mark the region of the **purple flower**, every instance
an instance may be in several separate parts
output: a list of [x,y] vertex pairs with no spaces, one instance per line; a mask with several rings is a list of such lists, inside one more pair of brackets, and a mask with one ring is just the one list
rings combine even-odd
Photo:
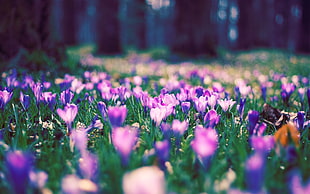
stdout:
[[52,110],[54,110],[56,103],[56,94],[54,94],[51,92],[43,92],[41,95],[41,99],[44,103],[48,105],[48,107]]
[[207,104],[208,102],[205,96],[200,96],[199,98],[195,98],[193,99],[194,101],[195,107],[197,111],[201,114],[204,114],[206,110]]
[[187,130],[189,122],[188,124],[188,121],[185,120],[182,122],[176,119],[174,119],[172,123],[172,130],[173,130],[175,134],[179,135],[183,135],[186,130]]
[[138,133],[137,129],[127,126],[125,127],[118,127],[113,129],[112,132],[112,142],[118,153],[121,157],[123,165],[127,165],[129,161],[129,157],[135,145],[138,138],[138,136],[137,138]]
[[294,91],[295,89],[295,85],[292,83],[288,83],[286,84],[282,84],[282,85],[281,89],[282,87],[281,95],[283,102],[287,105],[288,105],[289,99],[291,95]]
[[101,101],[99,101],[97,105],[99,111],[102,117],[105,118],[107,115],[107,108],[105,103]]
[[301,111],[300,110],[297,114],[297,121],[299,130],[302,131],[304,127],[305,116],[305,112]]
[[239,105],[238,110],[240,117],[241,120],[243,120],[244,108],[245,108],[246,98],[240,98],[240,102]]
[[216,111],[212,109],[209,111],[208,111],[204,118],[204,122],[206,127],[213,128],[219,123],[220,119],[220,115],[218,115]]
[[259,119],[259,112],[254,110],[250,110],[248,113],[249,127],[248,126],[249,134],[252,135],[254,134],[254,130],[257,123]]
[[208,105],[212,108],[210,109],[214,109],[217,103],[218,97],[219,96],[217,96],[215,94],[211,95],[208,99]]
[[191,103],[186,101],[181,103],[181,108],[183,113],[187,114],[190,109],[191,105]]
[[6,164],[8,171],[8,177],[10,181],[12,188],[16,194],[22,194],[26,193],[27,189],[27,185],[29,180],[29,174],[31,169],[32,163],[32,158],[30,154],[21,152],[22,151],[11,151],[13,152],[8,152],[6,156]]
[[152,108],[150,111],[150,115],[151,119],[155,122],[158,127],[162,121],[166,116],[166,109],[161,108],[157,107],[156,108]]
[[63,105],[65,105],[71,103],[72,99],[73,99],[74,93],[72,92],[68,89],[66,90],[62,92],[61,91],[60,98],[60,99]]
[[83,157],[79,159],[79,168],[83,177],[86,179],[87,179],[91,180],[95,178],[98,168],[98,159],[96,155],[90,153],[86,153],[81,156]]
[[69,134],[71,133],[71,125],[75,118],[78,112],[78,108],[77,105],[73,104],[66,104],[66,106],[62,109],[58,108],[57,111],[58,114],[67,125]]
[[126,118],[127,114],[127,110],[126,106],[118,106],[112,107],[113,106],[109,107],[107,113],[111,124],[113,128],[122,126]]
[[124,194],[135,194],[139,193],[148,194],[165,194],[166,192],[165,177],[164,172],[159,169],[158,167],[151,166],[147,166],[145,167],[141,167],[137,169],[127,173],[123,176],[122,185],[123,190]]
[[87,132],[84,130],[73,130],[70,136],[71,139],[70,139],[73,143],[75,147],[79,150],[82,155],[85,153],[86,153],[87,149],[87,141],[88,143]]
[[229,99],[222,99],[218,100],[218,103],[221,107],[224,112],[227,112],[228,110],[230,111],[232,107],[233,107],[236,102],[237,101],[233,101],[232,99],[227,100]]
[[3,110],[8,102],[11,100],[13,93],[14,92],[9,92],[9,91],[5,89],[6,90],[0,90],[0,109],[1,109]]
[[275,140],[273,136],[269,135],[265,136],[251,136],[250,138],[250,142],[252,147],[256,152],[263,153],[267,153],[274,148],[275,144]]
[[266,101],[267,95],[267,89],[266,85],[261,85],[261,91],[263,100]]
[[291,176],[290,183],[290,189],[292,194],[305,194],[310,193],[310,180],[306,181],[308,182],[303,183],[302,178],[302,176],[301,178],[299,171],[297,174],[296,171],[292,177]]
[[195,131],[195,138],[192,140],[191,145],[198,158],[199,159],[200,159],[204,167],[207,168],[209,163],[210,158],[215,152],[218,146],[218,137],[217,133],[214,129],[210,128],[204,128],[201,126],[196,126]]
[[27,110],[29,108],[30,104],[30,96],[28,95],[24,95],[21,91],[20,93],[20,101],[24,109]]
[[42,92],[43,87],[41,83],[33,83],[31,87],[32,90],[34,94],[36,101],[37,107],[39,104]]
[[264,159],[262,154],[256,153],[255,154],[249,157],[246,162],[245,173],[246,186],[248,191],[252,193],[259,193],[262,189],[264,182],[264,173],[265,175],[264,168]]
[[165,169],[165,162],[169,160],[169,156],[170,146],[169,141],[166,139],[167,140],[159,141],[156,142],[154,148],[155,146],[155,150],[158,160],[159,158],[159,165],[161,169]]
[[307,95],[309,110],[310,108],[310,88],[308,88],[307,91]]

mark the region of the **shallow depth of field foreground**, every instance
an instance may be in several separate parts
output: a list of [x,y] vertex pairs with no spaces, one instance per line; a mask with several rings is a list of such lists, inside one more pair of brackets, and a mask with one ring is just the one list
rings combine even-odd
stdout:
[[[62,77],[52,77],[49,72],[38,74],[23,74],[13,69],[1,74],[0,107],[0,193],[131,193],[147,193],[152,194],[181,193],[310,193],[310,179],[309,112],[310,98],[309,77],[303,73],[286,75],[276,64],[298,69],[298,63],[310,59],[291,56],[289,62],[286,56],[280,56],[270,61],[272,54],[265,52],[254,52],[237,56],[235,65],[228,66],[222,61],[196,64],[192,62],[172,64],[159,60],[153,60],[142,55],[130,55],[120,58],[97,58],[89,54],[80,57],[80,63],[86,71],[76,75],[66,74]],[[269,62],[266,66],[249,66],[245,64],[258,59],[257,63]]]

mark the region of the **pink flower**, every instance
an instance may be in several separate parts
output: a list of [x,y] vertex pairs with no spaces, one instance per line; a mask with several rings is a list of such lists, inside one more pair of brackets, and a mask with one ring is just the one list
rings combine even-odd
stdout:
[[141,167],[137,169],[125,174],[123,178],[122,185],[124,194],[136,194],[140,193],[147,194],[164,194],[166,193],[165,184],[165,179],[164,172],[162,171],[157,167],[152,166],[149,166],[145,167]]
[[192,141],[191,144],[192,148],[195,152],[197,156],[202,158],[202,160],[205,158],[212,156],[215,152],[217,148],[218,144],[218,137],[217,133],[214,129],[210,128],[204,128],[201,126],[197,126],[195,129],[195,137]]
[[226,100],[228,99],[221,99],[217,101],[219,102],[218,103],[221,107],[224,112],[226,112],[232,108],[236,102],[236,101],[231,100],[233,99]]
[[186,130],[188,129],[188,125],[189,125],[188,121],[185,120],[182,122],[176,119],[174,119],[172,123],[172,129],[174,132],[175,133],[181,135],[183,135]]
[[207,100],[205,96],[201,96],[198,98],[193,99],[194,101],[195,106],[196,110],[200,113],[205,113],[208,101]]
[[164,118],[165,118],[166,114],[166,109],[161,109],[163,108],[155,107],[157,108],[152,108],[150,111],[150,115],[151,119],[155,122],[158,127]]
[[130,155],[134,146],[135,146],[137,139],[138,131],[134,128],[132,128],[128,126],[124,127],[118,127],[113,129],[112,132],[112,142],[117,151],[121,157],[122,159],[123,164],[127,165],[129,158]]
[[110,122],[113,128],[114,127],[121,127],[124,122],[127,116],[127,110],[126,106],[117,106],[113,107],[109,107],[108,110],[108,115]]
[[77,105],[73,104],[66,104],[66,106],[62,109],[58,108],[57,111],[58,114],[61,118],[67,125],[68,126],[69,134],[71,133],[71,125],[75,118],[78,112],[78,108]]

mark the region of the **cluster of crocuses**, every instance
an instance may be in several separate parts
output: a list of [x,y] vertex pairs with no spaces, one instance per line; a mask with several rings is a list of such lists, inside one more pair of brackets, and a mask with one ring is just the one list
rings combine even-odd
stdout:
[[[202,71],[194,70],[183,76],[187,79],[173,75],[167,80],[162,79],[157,82],[152,82],[146,77],[134,76],[116,80],[105,72],[85,72],[83,78],[67,75],[62,79],[56,79],[55,84],[42,80],[38,83],[30,76],[24,76],[21,80],[14,72],[6,77],[6,83],[2,83],[5,88],[0,91],[0,110],[3,114],[12,107],[20,106],[22,111],[28,111],[31,107],[37,111],[36,115],[41,121],[43,112],[48,110],[52,117],[56,117],[56,121],[62,120],[63,138],[68,138],[72,153],[78,155],[78,166],[75,172],[60,178],[62,192],[67,193],[92,192],[100,192],[100,183],[97,182],[99,169],[104,164],[100,164],[96,151],[92,152],[88,149],[88,134],[95,129],[104,129],[109,141],[113,146],[120,159],[122,168],[126,169],[130,165],[132,153],[138,145],[143,133],[149,135],[158,166],[141,167],[125,174],[124,173],[122,185],[124,193],[136,193],[138,188],[142,193],[165,193],[167,189],[165,178],[167,172],[171,173],[169,163],[171,155],[178,156],[183,152],[185,141],[189,141],[191,150],[204,173],[208,173],[213,158],[220,145],[220,138],[219,125],[231,117],[240,123],[246,123],[250,146],[253,150],[245,162],[246,191],[254,193],[265,192],[264,181],[267,158],[269,152],[276,147],[276,139],[271,135],[265,133],[267,125],[259,121],[259,112],[246,107],[247,101],[255,98],[258,92],[244,79],[235,80],[234,94],[229,92],[219,81],[210,82],[210,87],[193,86],[189,83],[192,78],[198,77],[202,85],[209,81],[205,77],[215,78],[211,71]],[[5,155],[7,168],[5,175],[15,193],[25,193],[29,180],[34,188],[41,190],[45,188],[45,183],[48,179],[48,174],[35,169],[35,162],[36,158],[26,151],[17,150],[9,145]],[[298,86],[298,94],[301,107],[296,119],[296,125],[300,132],[310,128],[304,111],[309,110],[304,104],[306,94],[310,107],[310,90],[307,86],[309,80],[294,78],[290,84],[284,76],[279,78],[275,74],[273,80],[280,79],[281,83],[278,95],[282,97],[283,103],[287,107],[292,104],[291,97]],[[263,101],[268,101],[268,91],[272,87],[270,79],[262,75],[258,75],[261,88],[260,94]],[[84,123],[83,116],[87,113],[93,117],[92,121],[83,127],[77,127],[77,120]],[[2,137],[11,121],[1,120],[1,142],[6,145]],[[130,114],[140,118],[133,118],[139,123],[136,127],[128,117],[130,109]],[[291,184],[297,185],[301,184],[298,176],[292,178]],[[94,110],[83,110],[83,103],[91,105]],[[154,130],[149,132],[143,131],[138,126],[147,125],[147,130]],[[151,92],[149,87],[154,87]],[[14,96],[14,102],[10,102]]]

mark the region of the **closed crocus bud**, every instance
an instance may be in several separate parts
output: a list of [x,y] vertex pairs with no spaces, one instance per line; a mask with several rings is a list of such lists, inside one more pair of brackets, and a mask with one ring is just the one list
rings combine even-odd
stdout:
[[75,93],[71,92],[72,91],[68,89],[66,90],[62,92],[61,91],[60,98],[60,99],[64,106],[65,105],[71,103],[72,100],[74,96],[74,94]]
[[210,128],[204,128],[201,126],[197,126],[195,129],[195,138],[192,140],[191,145],[192,148],[196,154],[197,158],[200,159],[204,167],[207,168],[209,164],[210,158],[215,152],[218,146],[218,137],[217,133],[214,129]]
[[240,119],[243,120],[244,108],[245,108],[246,98],[240,98],[240,103],[238,108],[239,116],[240,114]]
[[251,193],[258,193],[262,191],[264,183],[265,170],[264,166],[265,164],[264,160],[263,155],[259,154],[260,153],[255,153],[255,154],[249,157],[246,162],[245,171],[245,177],[247,190]]
[[21,91],[20,93],[20,101],[24,109],[27,110],[29,108],[30,104],[30,96],[28,95],[24,95]]
[[252,135],[253,135],[255,127],[259,119],[259,112],[254,110],[250,110],[248,113],[249,127],[248,126],[249,134]]
[[154,147],[155,147],[156,154],[159,161],[159,165],[161,169],[165,169],[165,162],[169,160],[170,145],[168,140],[162,140],[164,141],[160,141],[156,142]]
[[304,123],[305,117],[304,119],[305,115],[305,112],[301,111],[300,110],[297,114],[297,120],[299,131],[302,131],[304,127]]
[[137,141],[138,137],[138,132],[136,129],[129,126],[125,126],[127,127],[118,127],[113,129],[112,132],[112,142],[117,151],[120,156],[122,160],[123,165],[127,165],[128,164],[130,155]]
[[113,106],[109,107],[107,113],[111,124],[113,128],[122,126],[126,118],[127,114],[127,110],[126,106],[118,106],[112,107]]
[[105,103],[101,101],[99,101],[97,105],[99,111],[102,117],[105,118],[107,115],[107,108]]
[[33,86],[32,84],[31,88],[34,94],[36,101],[37,105],[39,104],[42,92],[43,87],[41,83],[33,83]]
[[41,96],[41,100],[52,110],[54,110],[54,108],[56,104],[56,94],[54,94],[51,92],[43,92]]
[[166,193],[166,189],[164,172],[162,171],[157,167],[152,166],[148,166],[146,167],[142,167],[127,173],[123,176],[122,186],[124,194],[136,194],[140,193],[147,194],[164,194]]
[[31,155],[27,153],[23,153],[22,151],[11,151],[13,152],[8,152],[6,156],[6,164],[8,171],[8,177],[10,181],[12,188],[13,192],[17,194],[22,194],[27,193],[27,186],[29,179],[29,174],[31,169],[32,163],[32,159]]

